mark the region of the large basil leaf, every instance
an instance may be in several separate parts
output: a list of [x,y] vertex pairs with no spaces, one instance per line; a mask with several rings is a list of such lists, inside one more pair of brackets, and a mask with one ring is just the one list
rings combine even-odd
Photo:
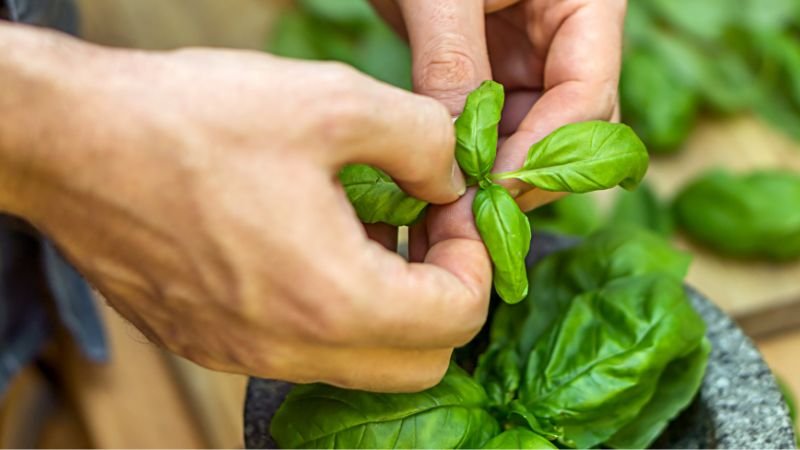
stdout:
[[661,375],[654,395],[634,420],[626,425],[605,442],[605,445],[615,448],[648,448],[663,431],[671,420],[687,407],[694,397],[702,382],[711,348],[710,342],[704,338],[698,347],[688,355],[671,362]]
[[686,186],[677,196],[674,207],[676,219],[683,230],[693,238],[719,251],[736,256],[751,257],[758,256],[777,259],[787,259],[800,257],[800,174],[781,170],[760,171],[742,175],[735,175],[718,169],[703,175]]
[[456,145],[455,156],[462,170],[469,176],[477,179],[481,179],[488,175],[494,165],[498,136],[498,125],[500,121],[504,100],[504,91],[502,85],[490,80],[484,82],[468,95],[463,112],[455,122],[456,136]]
[[626,189],[632,189],[641,181],[648,167],[648,155],[644,145],[631,128],[625,125],[599,121],[590,121],[563,126],[532,146],[525,162],[520,170],[497,175],[496,179],[517,178],[529,184],[544,190],[580,193],[610,188],[619,185]]
[[558,448],[545,438],[525,428],[518,427],[505,431],[492,439],[483,446],[484,449],[554,449]]
[[597,290],[585,292],[572,299],[563,314],[541,337],[530,354],[520,389],[520,400],[535,417],[563,430],[559,440],[565,445],[586,448],[602,443],[635,418],[653,396],[660,376],[667,364],[698,346],[705,330],[704,323],[689,303],[680,281],[659,273],[618,279]]
[[278,445],[284,448],[479,448],[500,432],[498,422],[485,410],[486,396],[482,388],[457,366],[452,365],[444,378],[437,386],[419,393],[405,394],[383,394],[341,389],[322,384],[302,385],[294,387],[273,418],[270,430]]
[[[530,285],[535,286],[524,301],[513,305],[501,304],[495,309],[490,328],[490,347],[480,359],[475,377],[486,387],[492,406],[504,406],[508,399],[516,396],[519,383],[517,376],[513,374],[510,361],[518,361],[520,372],[532,349],[542,336],[564,312],[574,297],[586,291],[593,291],[618,278],[649,274],[658,274],[679,281],[687,274],[690,256],[674,249],[667,241],[644,229],[621,225],[614,228],[605,228],[589,236],[575,247],[551,254],[530,270],[528,276]],[[513,348],[517,354],[516,358],[507,355],[507,348]]]
[[619,191],[609,218],[609,224],[618,226],[623,225],[633,225],[648,229],[664,237],[670,237],[674,229],[674,224],[671,212],[668,207],[661,202],[647,183],[642,183],[635,191]]
[[349,200],[354,207],[360,220],[365,223],[383,223],[398,226],[411,224],[419,217],[427,205],[427,203],[410,196],[403,191],[387,174],[380,170],[367,165],[357,164],[344,167],[339,174],[339,179],[343,186]]
[[506,303],[516,303],[523,299],[528,291],[528,285],[525,258],[530,248],[531,232],[528,220],[506,189],[498,185],[491,184],[478,190],[473,202],[472,208],[477,228],[493,262],[494,272],[493,283],[498,294]]

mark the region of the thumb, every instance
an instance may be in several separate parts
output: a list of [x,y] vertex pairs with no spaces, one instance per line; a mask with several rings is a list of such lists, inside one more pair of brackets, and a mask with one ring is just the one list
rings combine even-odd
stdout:
[[375,166],[385,171],[410,195],[432,203],[443,204],[453,202],[466,191],[465,181],[454,157],[455,135],[451,116],[442,104],[433,99],[384,84],[352,70],[347,70],[347,76],[356,78],[340,83],[345,91],[338,94],[336,107],[330,109],[334,117],[325,122],[325,134],[340,144],[338,150],[329,155],[334,168],[338,169],[342,164],[361,163]]
[[408,33],[413,57],[413,77],[415,91],[434,98],[443,103],[453,115],[461,113],[467,95],[483,81],[492,78],[486,43],[485,32],[484,0],[400,0],[399,2]]

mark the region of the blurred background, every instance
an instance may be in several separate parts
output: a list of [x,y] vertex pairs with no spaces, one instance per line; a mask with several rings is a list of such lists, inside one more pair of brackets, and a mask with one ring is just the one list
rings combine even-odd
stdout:
[[[629,0],[621,97],[624,122],[633,126],[651,150],[652,164],[644,186],[632,194],[614,191],[572,196],[531,213],[532,228],[582,236],[605,224],[629,223],[651,229],[695,255],[688,281],[733,316],[753,339],[789,391],[800,392],[800,108],[800,0]],[[41,360],[24,370],[0,400],[0,447],[161,447],[241,447],[245,377],[212,372],[159,350],[100,302],[112,354],[111,363],[96,366],[84,360],[63,333],[52,341]],[[382,80],[409,89],[410,83],[409,49],[378,20],[363,0],[78,0],[83,38],[110,46],[165,49],[187,46],[214,46],[264,50],[290,57],[344,61]]]

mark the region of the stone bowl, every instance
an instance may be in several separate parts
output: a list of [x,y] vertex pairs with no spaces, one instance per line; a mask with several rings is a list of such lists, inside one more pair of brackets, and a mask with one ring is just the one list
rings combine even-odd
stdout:
[[[788,410],[774,376],[751,341],[737,326],[733,320],[697,291],[687,286],[687,292],[694,307],[707,322],[707,336],[713,345],[703,383],[695,400],[679,417],[674,420],[654,444],[653,448],[716,448],[739,449],[796,448],[794,433]],[[278,448],[269,432],[270,421],[291,387],[289,383],[252,377],[248,386],[245,408],[245,444],[247,448]],[[532,265],[548,254],[575,244],[576,239],[541,233],[536,233],[527,264]]]

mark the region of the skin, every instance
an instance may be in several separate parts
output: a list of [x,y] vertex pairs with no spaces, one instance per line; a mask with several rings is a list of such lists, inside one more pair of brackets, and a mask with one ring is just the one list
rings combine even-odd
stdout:
[[[453,115],[460,113],[468,93],[486,79],[494,79],[507,87],[506,102],[500,127],[500,146],[494,172],[503,172],[518,169],[523,163],[530,146],[561,126],[574,122],[590,120],[619,120],[617,90],[621,61],[622,35],[626,4],[624,0],[373,0],[374,6],[396,30],[408,39],[412,49],[414,90],[442,101]],[[410,254],[413,260],[422,260],[430,244],[445,235],[479,240],[471,215],[472,194],[468,194],[453,204],[434,208],[427,221],[411,230]],[[517,199],[518,204],[527,211],[564,195],[533,189],[524,183],[506,180],[504,184]],[[389,230],[371,233],[384,243]]]
[[334,176],[344,163],[369,163],[386,170],[415,196],[437,203],[451,203],[465,190],[462,174],[454,169],[452,120],[446,108],[437,101],[382,84],[339,64],[292,61],[252,52],[195,49],[161,53],[109,49],[90,45],[56,33],[13,24],[0,27],[0,210],[26,219],[50,238],[109,303],[154,342],[209,368],[300,382],[322,381],[345,387],[385,391],[419,390],[435,384],[444,375],[452,349],[470,340],[485,320],[492,272],[481,242],[442,233],[431,241],[423,263],[410,263],[368,239]]
[[[614,117],[624,0],[504,0],[376,0],[375,5],[394,26],[409,37],[414,59],[415,95],[394,89],[337,64],[297,62],[249,52],[202,50],[156,53],[98,48],[55,33],[0,24],[0,210],[25,218],[50,237],[113,307],[157,343],[206,367],[298,382],[322,381],[344,387],[383,391],[415,391],[434,385],[444,375],[452,349],[470,340],[486,319],[492,267],[470,214],[473,191],[463,196],[464,178],[454,166],[451,116],[461,111],[467,93],[492,76],[509,88],[496,171],[519,168],[530,145],[564,123]],[[411,228],[411,264],[368,238],[394,249],[397,233],[382,226],[361,227],[334,176],[343,163],[369,163],[384,169],[412,195],[436,203],[421,226]],[[554,195],[509,182],[507,186],[526,210],[551,200]]]

